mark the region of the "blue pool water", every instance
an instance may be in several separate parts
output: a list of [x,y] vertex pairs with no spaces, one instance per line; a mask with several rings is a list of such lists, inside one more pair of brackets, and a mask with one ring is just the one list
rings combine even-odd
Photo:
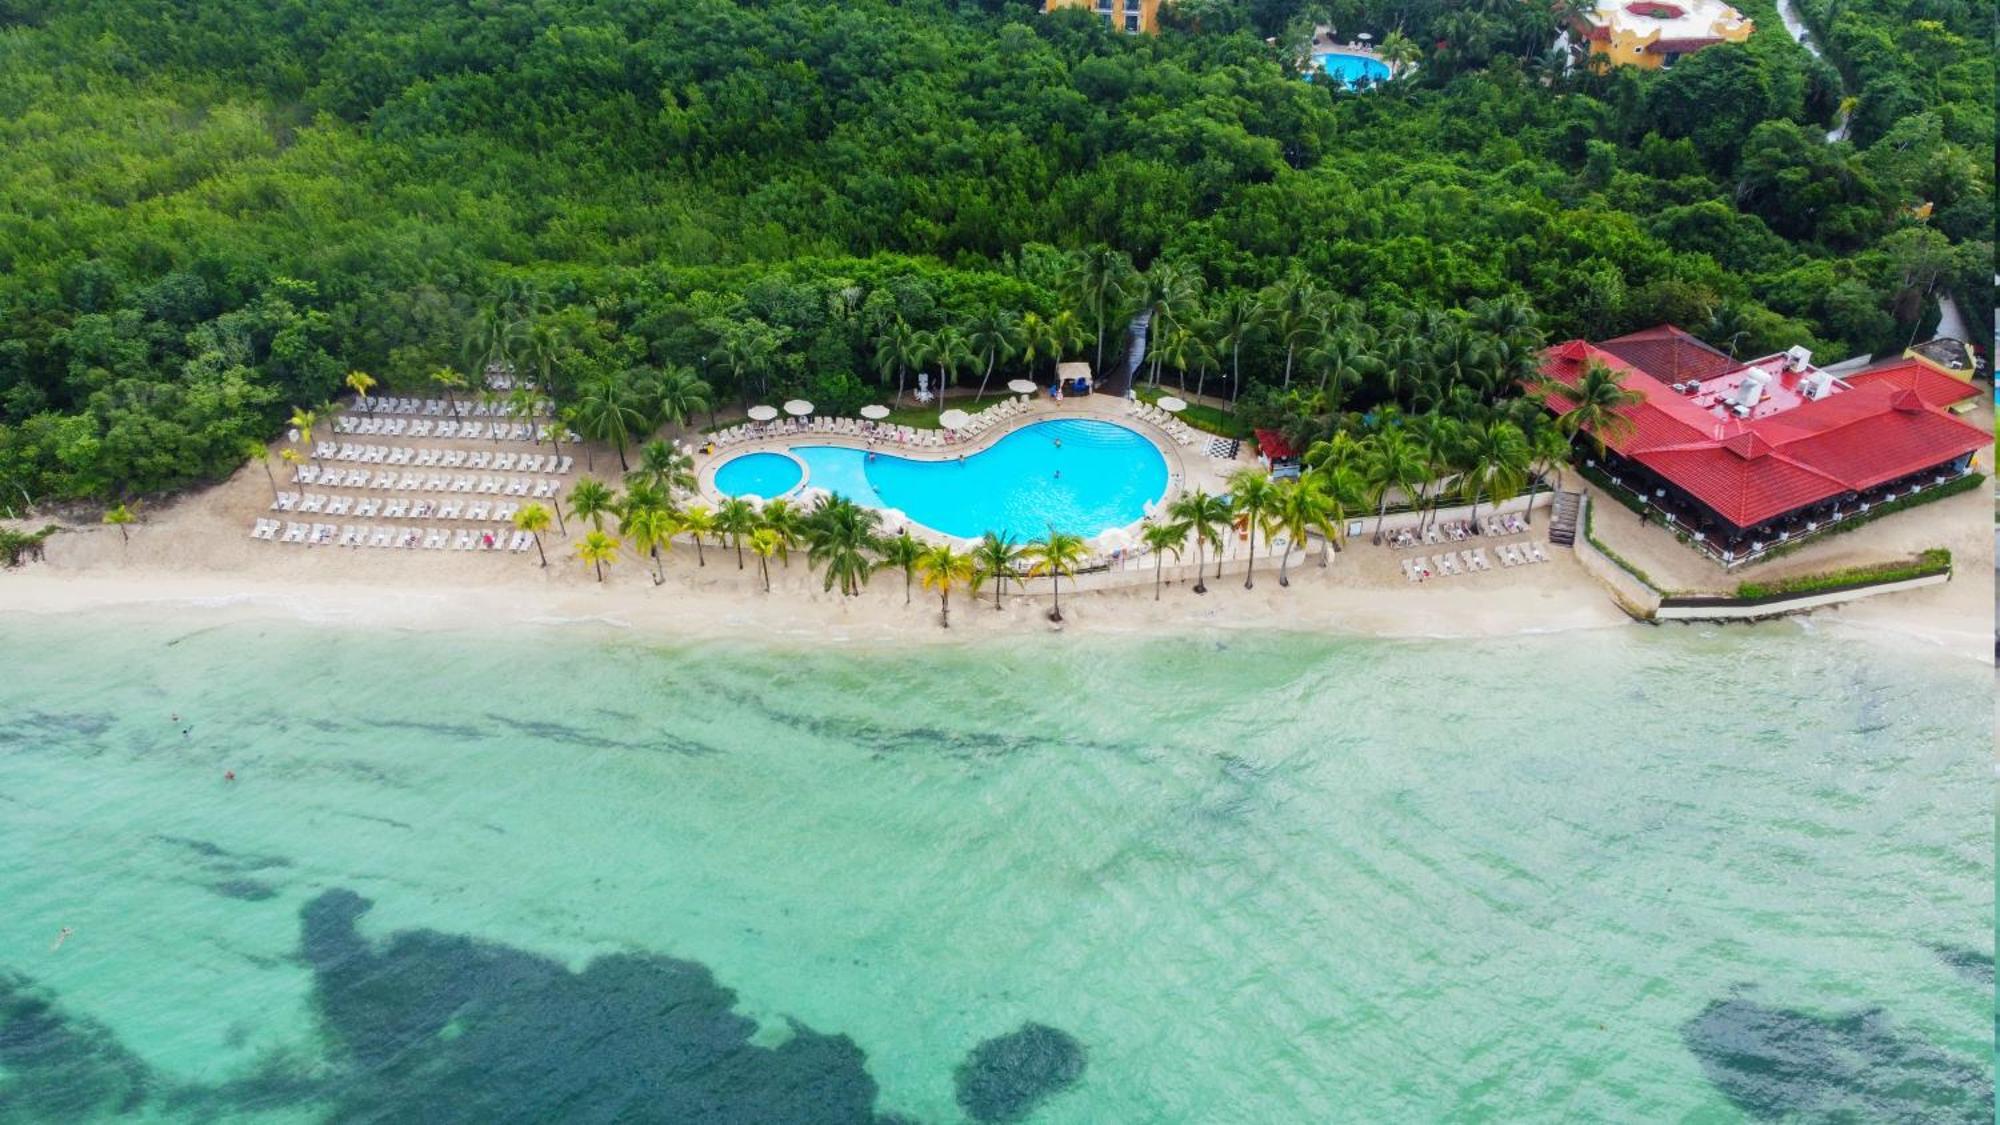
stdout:
[[[1143,519],[1146,505],[1163,497],[1169,476],[1165,459],[1149,440],[1125,427],[1097,420],[1065,419],[1035,423],[1007,435],[988,448],[958,461],[915,461],[880,451],[872,462],[863,450],[823,446],[797,446],[791,451],[808,466],[805,483],[871,507],[898,509],[918,524],[950,535],[973,538],[993,529],[1025,539],[1043,537],[1051,526],[1060,532],[1090,536]],[[715,474],[718,491],[739,495],[771,468],[756,466],[732,473],[737,463],[773,454],[750,454],[727,463]]]
[[753,496],[765,500],[777,498],[799,485],[804,473],[792,458],[777,453],[759,452],[732,459],[719,468],[715,476],[715,487],[730,496]]
[[1315,57],[1317,64],[1327,75],[1349,87],[1356,86],[1363,78],[1373,83],[1386,81],[1390,76],[1389,68],[1379,60],[1361,56],[1341,54],[1328,54]]

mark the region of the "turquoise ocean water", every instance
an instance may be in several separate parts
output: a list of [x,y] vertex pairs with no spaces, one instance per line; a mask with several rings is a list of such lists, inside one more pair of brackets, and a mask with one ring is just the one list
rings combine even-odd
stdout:
[[1103,1122],[1993,1120],[1991,670],[1798,628],[1630,629],[1476,642],[1400,642],[1226,633],[1157,640],[1038,636],[974,646],[797,649],[691,643],[593,627],[416,634],[186,615],[0,619],[0,1058],[0,1121],[967,1121]]

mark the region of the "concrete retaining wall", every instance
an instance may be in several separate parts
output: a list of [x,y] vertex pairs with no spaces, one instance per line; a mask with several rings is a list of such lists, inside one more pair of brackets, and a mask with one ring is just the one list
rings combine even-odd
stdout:
[[1720,599],[1689,599],[1690,604],[1662,603],[1654,613],[1654,620],[1752,620],[1803,612],[1883,594],[1942,584],[1950,580],[1949,572],[1898,581],[1825,592],[1738,602],[1732,605]]
[[1574,550],[1582,568],[1606,587],[1616,603],[1637,620],[1654,620],[1661,603],[1661,593],[1643,582],[1593,545],[1585,531],[1589,524],[1590,496],[1586,493],[1582,495]]

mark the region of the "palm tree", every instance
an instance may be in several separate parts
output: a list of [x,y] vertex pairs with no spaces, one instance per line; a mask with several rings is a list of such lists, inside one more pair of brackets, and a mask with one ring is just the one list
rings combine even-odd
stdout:
[[[1571,451],[1569,442],[1554,422],[1537,425],[1530,433],[1528,445],[1534,479],[1542,480],[1554,473],[1553,487],[1559,492],[1562,486],[1562,467],[1567,461]],[[1532,522],[1533,505],[1531,501],[1526,513],[1528,521]]]
[[1379,51],[1382,60],[1389,66],[1392,77],[1401,77],[1419,58],[1419,51],[1415,44],[1399,30],[1390,31],[1383,39]]
[[831,590],[837,581],[844,596],[857,596],[873,571],[875,563],[868,555],[876,546],[879,514],[838,495],[822,499],[806,522],[809,562],[827,568],[823,589]]
[[633,370],[620,377],[602,375],[588,381],[579,388],[574,415],[580,431],[588,437],[613,444],[618,454],[621,470],[630,471],[626,456],[627,446],[635,435],[643,435],[650,430],[650,421],[633,387],[633,379],[645,379],[643,371]]
[[620,531],[627,536],[635,553],[643,552],[654,561],[654,585],[664,584],[663,555],[671,546],[673,536],[681,530],[681,520],[671,509],[661,504],[650,502],[653,497],[648,497],[648,502],[640,504],[629,503],[620,524]]
[[1293,547],[1302,547],[1311,532],[1318,532],[1324,541],[1330,541],[1336,536],[1335,503],[1325,490],[1319,472],[1306,472],[1295,479],[1279,483],[1272,508],[1272,524],[1283,530],[1288,538],[1287,548],[1281,559],[1279,586],[1289,587],[1288,566]]
[[1558,418],[1557,423],[1568,435],[1572,449],[1577,435],[1588,432],[1601,458],[1606,455],[1607,443],[1631,432],[1635,423],[1621,411],[1643,401],[1643,393],[1625,388],[1619,374],[1599,360],[1588,360],[1576,384],[1570,384],[1551,378],[1542,379],[1535,392],[1544,401],[1551,396],[1569,405],[1570,409]]
[[1325,323],[1322,291],[1311,277],[1296,266],[1260,294],[1266,320],[1285,349],[1282,388],[1290,389],[1294,359],[1299,345],[1313,338]]
[[1482,495],[1495,507],[1519,494],[1525,485],[1533,454],[1523,432],[1512,421],[1498,420],[1472,426],[1468,433],[1466,479],[1472,491],[1471,522],[1477,527],[1477,508]]
[[895,403],[899,406],[905,387],[906,372],[920,354],[920,335],[899,315],[876,341],[876,369],[886,378],[891,372],[896,375],[897,389]]
[[1169,506],[1168,515],[1192,534],[1197,542],[1198,558],[1196,581],[1193,592],[1204,595],[1207,591],[1204,578],[1206,549],[1210,546],[1217,548],[1219,569],[1222,543],[1221,529],[1228,524],[1230,513],[1229,502],[1198,488],[1192,492],[1183,494]]
[[[1149,333],[1154,340],[1163,345],[1170,334],[1184,327],[1181,322],[1198,312],[1197,304],[1202,290],[1202,279],[1198,272],[1173,261],[1161,260],[1155,262],[1145,273],[1135,293],[1142,311],[1151,311]],[[1151,384],[1157,387],[1163,358],[1160,346],[1151,346]]]
[[104,513],[102,520],[104,524],[118,527],[123,542],[129,545],[129,526],[137,521],[137,515],[128,504],[122,502]]
[[685,508],[680,512],[678,522],[680,531],[690,534],[697,548],[698,566],[705,567],[705,555],[703,549],[703,535],[713,535],[718,529],[716,516],[706,505],[694,504]]
[[344,381],[346,386],[353,390],[363,405],[364,409],[372,412],[369,397],[370,390],[377,385],[377,380],[366,373],[358,370],[354,370],[349,372]]
[[1308,368],[1320,372],[1319,391],[1330,395],[1330,401],[1336,404],[1344,402],[1346,393],[1382,371],[1381,359],[1372,354],[1353,334],[1329,329],[1308,348],[1303,357]]
[[1322,541],[1319,564],[1323,568],[1328,565],[1330,553],[1340,551],[1345,541],[1345,528],[1350,511],[1364,507],[1367,486],[1365,478],[1359,466],[1343,466],[1307,469],[1302,478],[1311,484],[1323,497],[1327,506],[1325,514],[1328,526],[1333,530],[1331,536],[1321,527]]
[[648,390],[655,404],[655,416],[660,426],[683,426],[700,413],[711,410],[713,405],[713,389],[689,368],[681,365],[667,365],[651,380]]
[[267,479],[272,487],[274,501],[278,492],[278,486],[269,464],[270,456],[270,448],[262,441],[253,438],[244,440],[242,448],[246,457],[260,463],[267,475]]
[[918,568],[927,553],[925,545],[911,536],[906,529],[892,537],[884,538],[879,547],[880,564],[884,566],[900,568],[905,574],[906,606],[912,602],[912,585]]
[[1264,327],[1266,319],[1266,309],[1251,293],[1240,291],[1226,297],[1217,310],[1211,325],[1218,353],[1229,355],[1231,383],[1230,403],[1234,403],[1240,390],[1240,352],[1244,343]]
[[944,404],[944,392],[954,375],[972,363],[975,357],[965,334],[955,326],[946,324],[929,336],[928,358],[939,370],[938,402],[941,410]]
[[715,513],[715,529],[721,535],[726,536],[736,552],[740,570],[744,569],[743,544],[744,537],[754,532],[759,525],[758,511],[745,499],[733,497],[723,501]]
[[640,449],[640,466],[625,475],[627,486],[644,484],[669,497],[677,493],[692,493],[696,485],[692,456],[664,440],[655,439],[644,444]]
[[1171,552],[1178,562],[1181,556],[1189,529],[1187,524],[1175,522],[1171,523],[1149,523],[1141,530],[1141,541],[1154,554],[1156,561],[1156,601],[1160,600],[1163,581],[1163,566],[1166,553]]
[[290,466],[296,476],[298,469],[306,462],[307,458],[293,449],[288,448],[280,451],[279,457]]
[[1045,539],[1029,544],[1025,549],[1025,556],[1031,560],[1030,577],[1049,576],[1053,581],[1054,603],[1049,617],[1051,621],[1062,622],[1060,603],[1060,579],[1066,575],[1074,577],[1077,566],[1088,556],[1088,549],[1082,537],[1058,532],[1051,526]]
[[569,501],[572,513],[590,521],[595,530],[602,531],[604,515],[617,513],[617,500],[615,492],[602,482],[588,477],[578,481],[571,491]]
[[804,519],[802,514],[789,500],[777,499],[766,503],[761,513],[762,528],[773,532],[777,545],[776,552],[788,568],[790,552],[798,547],[802,541],[804,533]]
[[428,379],[444,392],[450,405],[452,418],[456,419],[459,414],[454,392],[467,386],[466,379],[448,365],[432,371]]
[[985,397],[988,384],[998,362],[1012,358],[1020,348],[1021,332],[1019,319],[1011,312],[1003,310],[989,310],[973,320],[967,332],[966,341],[969,347],[982,362],[983,372],[978,395],[981,400]]
[[1113,304],[1133,269],[1129,255],[1100,244],[1080,252],[1072,258],[1068,283],[1077,299],[1076,303],[1089,313],[1097,337],[1093,375],[1101,375],[1103,368],[1103,347],[1107,323],[1115,311]]
[[1034,375],[1035,366],[1040,357],[1060,358],[1061,342],[1053,324],[1032,311],[1023,315],[1020,322],[1018,352],[1030,378]]
[[593,530],[576,544],[576,554],[581,561],[594,567],[598,583],[603,581],[603,568],[605,564],[615,562],[621,544],[617,539],[599,530]]
[[1015,566],[1023,553],[1015,538],[1009,533],[988,531],[974,547],[972,553],[982,575],[995,581],[995,607],[997,612],[1002,608],[1001,601],[1005,581],[1015,573]]
[[318,413],[314,410],[301,407],[294,407],[289,422],[290,426],[300,432],[302,445],[308,450],[307,455],[317,465],[317,454],[314,446],[313,431],[318,419]]
[[1425,478],[1426,463],[1422,449],[1399,427],[1392,427],[1379,433],[1371,443],[1371,455],[1365,466],[1367,485],[1376,498],[1378,521],[1374,534],[1374,541],[1380,543],[1390,489],[1400,489],[1407,500],[1416,495],[1419,481]]
[[1278,499],[1277,490],[1268,473],[1261,469],[1243,469],[1235,472],[1228,478],[1232,500],[1232,515],[1243,518],[1248,534],[1248,559],[1244,589],[1254,588],[1254,566],[1257,537],[1260,530],[1268,530]]
[[971,555],[960,553],[946,543],[928,547],[921,552],[917,564],[924,589],[938,591],[941,598],[941,627],[949,629],[949,595],[954,585],[973,583],[978,573]]
[[539,503],[530,502],[518,509],[512,518],[513,526],[518,530],[529,532],[533,537],[543,569],[548,566],[541,535],[551,524],[551,514],[548,508]]
[[770,557],[780,550],[780,539],[770,527],[760,527],[751,533],[749,543],[752,552],[759,560],[764,592],[769,594],[771,586],[768,564]]
[[1420,526],[1433,517],[1450,481],[1465,466],[1465,430],[1456,418],[1437,412],[1428,412],[1410,417],[1408,429],[1422,456],[1424,467],[1417,480],[1417,492],[1413,502],[1425,513]]

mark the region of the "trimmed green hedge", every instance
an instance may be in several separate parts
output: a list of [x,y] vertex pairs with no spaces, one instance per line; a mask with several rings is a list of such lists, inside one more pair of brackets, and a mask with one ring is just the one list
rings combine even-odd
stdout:
[[1899,581],[1951,572],[1952,552],[1943,548],[1932,548],[1912,559],[1860,566],[1816,574],[1798,576],[1766,582],[1744,582],[1739,584],[1735,596],[1741,599],[1753,599],[1823,592],[1856,586]]
[[1583,533],[1589,545],[1656,593],[1665,596],[1665,592],[1642,570],[1628,561],[1597,539],[1593,534],[1594,512],[1591,506],[1587,502],[1585,508]]

